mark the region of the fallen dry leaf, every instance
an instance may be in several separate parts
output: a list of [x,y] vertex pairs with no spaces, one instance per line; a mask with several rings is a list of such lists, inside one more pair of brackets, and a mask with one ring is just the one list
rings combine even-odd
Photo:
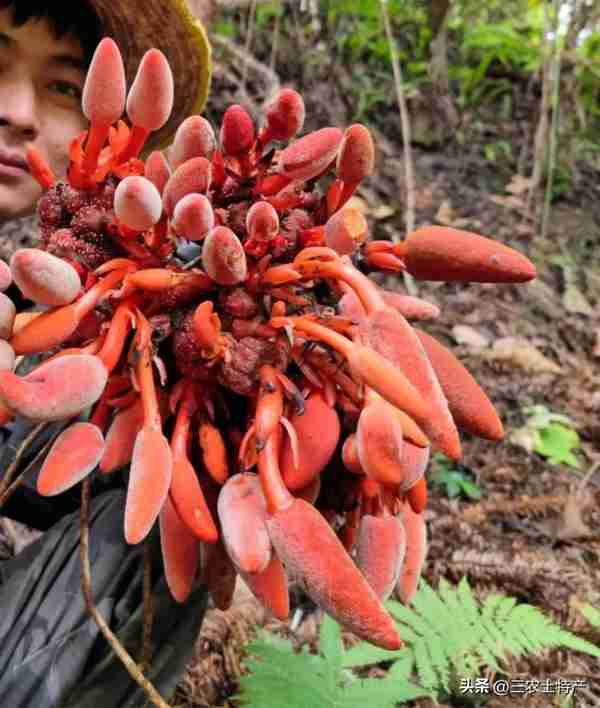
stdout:
[[526,205],[524,200],[517,196],[513,195],[502,196],[500,195],[490,195],[489,197],[491,201],[501,206],[508,208],[514,209],[520,211],[525,209]]
[[392,216],[396,213],[396,209],[388,205],[383,204],[371,209],[367,212],[371,217],[377,220],[383,220],[388,218]]
[[574,284],[569,284],[566,288],[562,298],[563,305],[568,312],[572,313],[581,314],[587,316],[593,316],[594,310],[580,290]]
[[531,188],[532,184],[532,178],[527,178],[518,174],[514,174],[509,183],[505,187],[505,191],[506,191],[514,195],[520,195],[526,193]]
[[489,339],[484,335],[475,329],[467,325],[455,325],[452,329],[452,335],[455,341],[459,344],[464,344],[476,348],[481,348],[489,346]]
[[434,218],[440,224],[449,226],[453,225],[454,221],[456,220],[457,216],[451,205],[450,200],[446,199],[448,200],[443,200],[438,209]]
[[483,358],[490,361],[502,361],[531,373],[561,373],[562,370],[560,366],[545,356],[535,347],[526,340],[512,337],[504,337],[495,341],[491,350],[482,351]]

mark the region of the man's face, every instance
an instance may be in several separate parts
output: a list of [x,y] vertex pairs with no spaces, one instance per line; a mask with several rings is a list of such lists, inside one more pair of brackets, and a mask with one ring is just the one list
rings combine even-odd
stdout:
[[85,78],[84,52],[80,44],[75,38],[66,35],[56,40],[47,21],[30,21],[20,27],[13,26],[11,9],[0,9],[0,223],[9,219],[33,213],[42,190],[29,172],[25,162],[26,144],[31,143],[39,150],[57,176],[64,177],[68,163],[68,147],[71,139],[88,127],[81,109],[81,95]]

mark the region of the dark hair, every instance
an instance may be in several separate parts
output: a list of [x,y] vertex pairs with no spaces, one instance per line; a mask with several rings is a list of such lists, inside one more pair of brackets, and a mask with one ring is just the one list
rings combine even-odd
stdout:
[[10,8],[12,12],[12,22],[17,28],[32,20],[46,20],[56,39],[62,39],[66,34],[74,37],[81,43],[87,63],[89,63],[96,47],[104,33],[99,18],[87,3],[75,3],[69,4],[61,2],[48,2],[48,0],[0,0],[0,9]]

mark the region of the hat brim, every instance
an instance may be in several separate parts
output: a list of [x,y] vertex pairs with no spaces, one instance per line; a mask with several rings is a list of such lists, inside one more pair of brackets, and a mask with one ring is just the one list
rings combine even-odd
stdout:
[[163,128],[150,136],[146,147],[152,148],[168,144],[177,127],[185,117],[202,112],[207,99],[211,76],[211,50],[204,27],[190,12],[185,0],[144,0],[143,4],[128,0],[89,0],[102,25],[104,35],[114,38],[123,55],[128,85],[132,83],[142,56],[148,49],[157,48],[165,54],[172,70],[174,79],[174,105],[170,118]]

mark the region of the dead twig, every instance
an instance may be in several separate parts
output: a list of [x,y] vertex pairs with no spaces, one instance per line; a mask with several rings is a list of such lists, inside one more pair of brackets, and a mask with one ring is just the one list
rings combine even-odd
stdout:
[[[411,148],[411,129],[409,116],[404,93],[402,86],[403,80],[388,12],[387,0],[379,0],[388,44],[391,57],[397,103],[400,114],[404,153],[404,164],[406,188],[406,211],[405,216],[406,236],[414,230],[415,220],[416,195],[414,169]],[[418,291],[415,281],[410,274],[404,272],[403,277],[405,286],[410,294],[416,295]]]
[[133,659],[112,631],[95,605],[93,597],[89,553],[89,507],[91,482],[89,476],[83,481],[82,488],[80,523],[80,555],[82,571],[82,578],[81,585],[87,609],[89,613],[96,623],[99,629],[114,652],[121,661],[130,675],[145,692],[152,704],[158,708],[170,708],[153,685],[144,675]]
[[143,566],[143,621],[142,644],[141,658],[140,663],[144,670],[148,670],[151,664],[152,658],[152,643],[151,638],[153,618],[152,580],[151,575],[151,546],[149,540],[144,543]]
[[7,469],[4,476],[0,482],[0,509],[6,499],[4,495],[9,486],[22,458],[28,449],[31,443],[45,428],[50,423],[43,422],[33,428],[29,434],[21,444],[17,450],[13,461]]
[[247,59],[250,54],[250,51],[252,43],[256,9],[256,0],[251,0],[248,15],[245,46],[245,57],[242,69],[241,87],[243,92],[246,93],[247,62]]
[[[0,510],[3,506],[21,484],[27,474],[32,468],[48,450],[54,441],[54,439],[50,439],[46,444],[37,454],[31,462],[27,466],[8,487],[2,490],[0,484]],[[16,459],[11,465],[3,481],[3,484],[8,477],[9,482],[18,466]],[[34,434],[32,433],[26,439],[19,449],[20,450],[26,446]],[[47,424],[43,424],[35,429],[38,433],[41,427]]]

